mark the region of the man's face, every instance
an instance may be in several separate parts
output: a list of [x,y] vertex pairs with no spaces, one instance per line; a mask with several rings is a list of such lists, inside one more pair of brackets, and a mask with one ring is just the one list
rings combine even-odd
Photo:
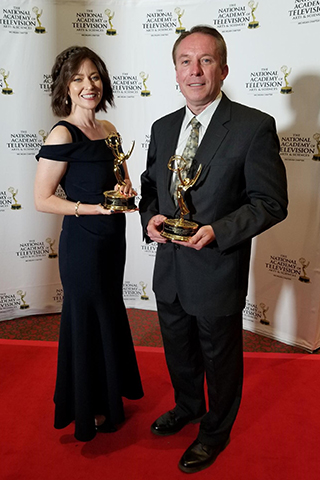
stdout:
[[216,44],[215,38],[210,35],[201,33],[194,33],[183,39],[176,49],[176,79],[185,98],[188,106],[193,113],[198,114],[206,108],[216,97],[220,91],[221,82],[225,79],[228,73],[228,65],[220,67],[220,56]]

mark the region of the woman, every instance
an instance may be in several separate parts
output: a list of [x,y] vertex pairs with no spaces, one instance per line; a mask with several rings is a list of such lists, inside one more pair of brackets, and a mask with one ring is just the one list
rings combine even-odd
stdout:
[[[59,244],[59,265],[64,294],[60,331],[57,376],[54,399],[55,403],[55,428],[63,428],[75,420],[75,438],[81,441],[89,441],[99,432],[116,431],[115,425],[124,421],[122,397],[137,399],[142,397],[143,393],[129,326],[122,295],[122,289],[125,258],[125,215],[103,208],[101,204],[104,199],[103,192],[114,188],[113,155],[105,140],[111,132],[116,132],[116,128],[109,122],[95,119],[95,113],[114,103],[110,78],[104,63],[91,49],[75,46],[64,50],[57,58],[52,70],[52,108],[54,114],[65,118],[54,126],[37,156],[39,161],[35,182],[35,206],[38,211],[65,215]],[[122,166],[125,185],[119,188],[124,195],[131,195],[133,191],[125,161]],[[67,199],[58,197],[55,193],[59,183],[65,191]]]

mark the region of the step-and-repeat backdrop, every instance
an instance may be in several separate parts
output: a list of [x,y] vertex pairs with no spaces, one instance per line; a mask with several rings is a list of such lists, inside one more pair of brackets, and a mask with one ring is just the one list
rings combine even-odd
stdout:
[[[115,124],[122,137],[124,150],[128,150],[135,139],[135,147],[128,164],[135,189],[140,193],[140,174],[144,171],[152,121],[182,106],[184,101],[175,80],[175,73],[171,57],[172,46],[180,32],[197,24],[208,24],[217,28],[224,36],[228,45],[230,73],[223,88],[229,98],[270,113],[276,118],[281,147],[281,154],[286,166],[289,184],[289,216],[284,222],[255,239],[252,255],[249,292],[244,315],[244,328],[312,351],[320,346],[320,123],[320,66],[318,58],[318,45],[320,22],[320,0],[263,0],[257,1],[229,0],[186,0],[180,3],[175,0],[67,1],[61,0],[2,0],[0,8],[0,101],[1,116],[0,147],[0,254],[1,264],[0,287],[0,320],[60,311],[63,297],[59,276],[57,257],[61,217],[36,212],[33,203],[33,185],[37,164],[35,156],[55,121],[50,108],[50,72],[56,55],[71,45],[85,45],[95,50],[105,61],[110,72],[117,106],[99,117],[108,119]],[[138,213],[127,216],[127,262],[123,292],[127,308],[156,309],[152,286],[152,274],[157,245],[143,243]]]

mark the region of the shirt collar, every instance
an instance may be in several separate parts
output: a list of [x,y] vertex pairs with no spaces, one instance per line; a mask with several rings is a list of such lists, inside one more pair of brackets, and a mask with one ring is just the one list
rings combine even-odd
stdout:
[[[205,130],[208,126],[214,113],[220,102],[222,97],[222,93],[221,90],[213,102],[206,107],[200,114],[196,116],[197,120],[201,123],[201,126],[203,126]],[[195,116],[193,112],[187,107],[186,106],[186,111],[182,126],[182,130],[186,130],[190,125],[190,123],[191,119]]]

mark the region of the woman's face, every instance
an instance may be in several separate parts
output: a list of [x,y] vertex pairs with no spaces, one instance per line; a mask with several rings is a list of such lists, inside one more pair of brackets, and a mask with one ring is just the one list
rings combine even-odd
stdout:
[[78,107],[91,110],[96,108],[101,100],[103,92],[103,84],[95,64],[91,60],[87,59],[82,62],[77,73],[74,75],[69,84],[68,91],[72,104],[72,108]]

